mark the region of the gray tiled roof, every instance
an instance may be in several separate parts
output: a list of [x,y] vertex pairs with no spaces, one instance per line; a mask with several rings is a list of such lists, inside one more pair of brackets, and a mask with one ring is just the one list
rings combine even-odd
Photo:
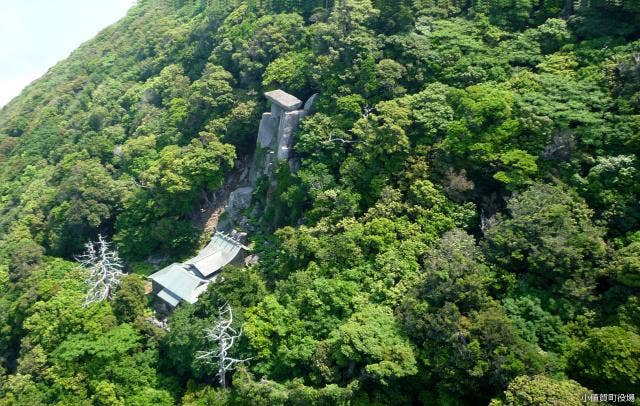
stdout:
[[193,296],[197,288],[203,284],[208,282],[189,272],[182,264],[174,263],[149,276],[149,278],[153,280],[167,290],[168,290],[175,296],[183,300],[193,303],[198,298]]
[[194,266],[205,278],[208,277],[232,261],[244,245],[221,233],[217,232],[207,246],[201,250],[197,256],[187,261],[186,264]]
[[173,294],[168,290],[166,289],[162,289],[158,294],[158,296],[173,307],[177,306],[180,302],[180,298]]
[[[157,295],[171,306],[175,306],[181,301],[186,301],[190,303],[195,303],[199,295],[206,290],[206,286],[210,281],[209,277],[233,260],[242,248],[247,249],[243,244],[221,233],[217,232],[207,246],[201,250],[199,254],[184,263],[173,263],[148,277],[164,288]],[[199,272],[202,278],[195,274]]]

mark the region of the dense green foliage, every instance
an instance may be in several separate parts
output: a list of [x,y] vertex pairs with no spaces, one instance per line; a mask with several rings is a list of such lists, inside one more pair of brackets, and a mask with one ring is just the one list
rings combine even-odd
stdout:
[[[640,7],[636,1],[492,0],[307,0],[140,0],[124,19],[79,48],[0,111],[0,405],[329,404],[576,404],[585,393],[640,393]],[[277,166],[273,183],[261,178],[254,194],[250,235],[260,262],[247,268],[225,268],[224,277],[193,305],[182,304],[170,315],[168,332],[150,324],[144,282],[137,274],[126,277],[111,301],[84,306],[84,271],[72,262],[86,241],[101,233],[111,236],[132,272],[143,273],[165,255],[178,259],[191,253],[204,238],[198,218],[204,201],[221,186],[237,159],[252,155],[260,114],[268,108],[261,92],[280,87],[302,98],[320,93],[315,112],[302,122],[294,147],[302,166],[294,173],[288,165]],[[244,334],[233,350],[236,356],[251,359],[229,376],[229,389],[216,388],[216,369],[194,357],[207,346],[203,330],[211,326],[222,303],[229,303]]]

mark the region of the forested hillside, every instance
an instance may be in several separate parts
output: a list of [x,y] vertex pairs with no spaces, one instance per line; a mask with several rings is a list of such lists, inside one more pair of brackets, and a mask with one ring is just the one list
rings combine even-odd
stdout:
[[[125,18],[76,50],[0,111],[0,405],[214,405],[223,404],[288,405],[407,404],[578,405],[590,393],[640,394],[640,2],[630,0],[139,0]],[[278,87],[302,99],[319,93],[314,113],[303,120],[293,148],[301,163],[298,171],[283,163],[275,169],[275,182],[259,181],[249,211],[251,244],[260,261],[244,268],[229,266],[196,304],[181,303],[168,319],[168,331],[153,324],[143,279],[157,266],[189,257],[210,237],[198,219],[204,205],[238,163],[253,153],[261,114],[269,109],[263,93]],[[129,272],[110,299],[85,305],[87,271],[74,259],[100,234],[114,243]],[[243,333],[229,353],[244,361],[227,375],[228,388],[220,388],[217,367],[196,357],[213,346],[204,332],[217,322],[219,307],[227,302],[233,311],[235,329]]]

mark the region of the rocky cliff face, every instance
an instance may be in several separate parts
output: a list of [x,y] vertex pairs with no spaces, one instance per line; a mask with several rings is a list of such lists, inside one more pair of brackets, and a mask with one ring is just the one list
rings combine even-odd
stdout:
[[291,161],[294,140],[293,135],[301,120],[310,112],[317,95],[312,96],[303,106],[299,99],[280,90],[276,90],[264,94],[271,102],[271,112],[263,113],[259,129],[253,165],[250,174],[250,181],[254,187],[256,180],[262,176],[270,177],[273,173],[273,167],[276,161],[281,162]]
[[288,162],[292,170],[295,170],[295,162],[293,154],[294,134],[303,118],[311,113],[317,94],[312,96],[304,103],[296,97],[280,90],[265,93],[265,97],[271,101],[271,111],[263,114],[260,123],[254,156],[248,169],[248,175],[245,179],[244,183],[231,192],[224,210],[217,227],[221,231],[228,231],[235,227],[246,228],[247,220],[242,214],[244,210],[250,206],[252,194],[258,180],[264,176],[271,179],[277,162]]

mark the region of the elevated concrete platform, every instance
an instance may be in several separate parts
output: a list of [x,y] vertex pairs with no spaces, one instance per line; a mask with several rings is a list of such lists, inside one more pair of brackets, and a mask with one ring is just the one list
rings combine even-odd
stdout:
[[286,111],[293,111],[299,109],[304,103],[296,97],[281,90],[277,88],[277,90],[266,92],[265,96],[275,104],[281,108]]

